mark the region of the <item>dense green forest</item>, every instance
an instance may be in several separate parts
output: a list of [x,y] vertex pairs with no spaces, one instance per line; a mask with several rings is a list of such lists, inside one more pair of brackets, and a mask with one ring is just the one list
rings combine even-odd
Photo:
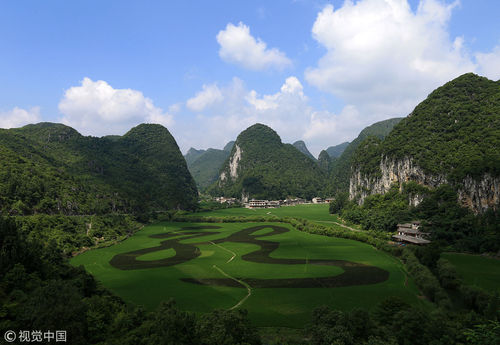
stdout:
[[29,125],[18,129],[0,130],[0,212],[11,215],[53,214],[78,215],[117,213],[129,213],[138,214],[175,208],[192,209],[197,205],[197,189],[176,143],[166,128],[159,125],[139,125],[120,138],[106,138],[84,137],[72,128],[59,124],[41,123],[36,125]]
[[[291,196],[303,197],[310,199],[317,195],[322,194],[323,186],[326,176],[313,159],[308,157],[299,151],[291,144],[283,144],[277,133],[266,125],[256,124],[241,132],[237,139],[229,157],[221,170],[221,175],[225,177],[219,179],[210,189],[210,194],[241,197],[242,193],[249,194],[250,198],[281,199]],[[232,173],[236,172],[237,176],[231,176],[230,163],[231,158],[235,156],[237,149],[241,150],[241,158],[237,163],[237,167]]]
[[500,81],[495,82],[468,72],[438,88],[429,95],[427,99],[420,103],[409,116],[397,124],[388,136],[380,144],[368,145],[358,152],[356,163],[364,172],[376,175],[381,156],[400,158],[411,157],[416,165],[428,173],[445,175],[452,182],[460,182],[465,176],[480,177],[486,172],[498,177],[500,170]]
[[53,240],[67,256],[81,248],[109,245],[125,238],[141,227],[139,223],[156,217],[156,212],[177,209],[195,209],[197,205],[197,189],[174,139],[165,127],[158,125],[139,125],[123,136],[118,136],[99,138],[83,136],[73,129],[61,124],[41,123],[16,129],[0,130],[0,214],[15,216],[21,231],[32,240],[45,244]]
[[219,172],[224,163],[229,156],[234,142],[231,141],[221,150],[210,148],[206,150],[194,150],[192,147],[185,156],[188,168],[196,183],[201,192],[204,190],[216,181],[219,176]]
[[318,164],[323,171],[328,174],[333,166],[336,162],[338,160],[334,157],[331,157],[326,150],[322,150],[319,155],[318,158]]

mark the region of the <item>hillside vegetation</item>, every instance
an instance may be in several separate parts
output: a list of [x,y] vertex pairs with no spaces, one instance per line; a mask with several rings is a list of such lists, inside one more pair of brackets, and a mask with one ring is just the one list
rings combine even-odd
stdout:
[[500,173],[500,81],[495,82],[468,72],[433,91],[428,98],[419,104],[410,115],[395,126],[393,131],[381,142],[369,144],[357,152],[357,165],[361,167],[363,172],[377,173],[380,157],[385,156],[398,158],[409,157],[427,173],[444,175],[451,181],[460,181],[467,176],[479,177],[488,172],[497,177]]
[[256,124],[240,133],[231,152],[230,156],[225,162],[218,180],[211,188],[210,192],[215,195],[220,194],[237,197],[241,197],[242,193],[247,194],[252,198],[278,199],[293,196],[311,198],[321,193],[326,176],[316,163],[293,146],[289,144],[283,144],[277,133],[266,125]]
[[385,139],[370,136],[359,145],[352,159],[354,167],[350,203],[344,193],[341,203],[332,204],[332,212],[339,213],[346,219],[370,229],[394,231],[397,223],[418,219],[424,221],[424,229],[431,234],[430,238],[439,246],[454,250],[480,253],[489,252],[496,253],[500,248],[500,229],[498,199],[498,178],[500,171],[500,83],[470,73],[461,76],[436,89],[406,118],[399,122]]
[[175,141],[166,128],[159,125],[139,125],[121,137],[106,138],[84,137],[75,130],[62,124],[42,123],[16,129],[0,130],[0,212],[11,215],[52,214],[74,215],[120,213],[140,214],[154,210],[163,210],[175,208],[192,209],[196,207],[197,199],[196,187]]
[[188,165],[192,163],[204,153],[207,151],[202,149],[198,150],[191,147],[188,151],[184,157]]
[[210,148],[206,150],[196,150],[191,148],[185,156],[188,168],[196,183],[199,189],[203,191],[217,180],[221,168],[228,157],[235,142],[231,141],[222,150]]

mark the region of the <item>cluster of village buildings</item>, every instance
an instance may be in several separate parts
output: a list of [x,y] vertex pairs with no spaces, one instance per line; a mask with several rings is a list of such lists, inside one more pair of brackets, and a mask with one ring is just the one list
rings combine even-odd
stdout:
[[[330,203],[334,198],[328,198],[324,199],[319,197],[316,197],[309,201],[305,199],[299,198],[279,200],[262,200],[252,199],[248,201],[243,203],[243,206],[247,208],[276,208],[282,206],[293,206],[295,205],[312,203],[315,204],[326,203]],[[221,203],[233,204],[239,202],[239,200],[235,198],[216,197],[215,200]]]

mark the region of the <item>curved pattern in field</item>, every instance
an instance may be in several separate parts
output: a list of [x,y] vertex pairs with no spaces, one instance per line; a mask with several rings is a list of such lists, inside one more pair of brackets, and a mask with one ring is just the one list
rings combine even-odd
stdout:
[[[203,232],[191,231],[179,233],[168,233],[149,236],[153,238],[167,238],[168,240],[160,242],[160,246],[138,250],[126,253],[115,255],[110,262],[113,267],[123,270],[140,269],[176,265],[197,258],[201,253],[197,245],[208,244],[217,244],[226,242],[245,243],[257,245],[261,248],[242,256],[243,260],[256,263],[269,264],[300,265],[307,264],[312,265],[335,266],[342,268],[344,272],[338,275],[314,278],[259,279],[253,278],[236,277],[236,279],[228,278],[210,278],[206,279],[182,278],[181,280],[186,282],[205,285],[210,285],[245,288],[239,281],[244,282],[254,288],[296,288],[341,287],[374,284],[386,281],[389,276],[389,271],[373,266],[342,260],[274,258],[269,255],[279,247],[279,242],[259,239],[265,237],[282,234],[290,231],[285,227],[270,225],[263,225],[244,229],[224,238],[212,241],[186,244],[179,241],[216,234],[220,232]],[[144,254],[173,247],[176,252],[175,256],[161,260],[147,261],[138,261],[137,257]],[[186,227],[181,230],[194,230],[217,229],[217,226],[203,226],[199,227]],[[264,234],[256,235],[252,233],[270,227],[272,231]],[[181,234],[186,236],[179,237]]]
[[[110,265],[121,270],[130,270],[161,267],[171,266],[183,263],[191,260],[201,255],[199,248],[192,244],[183,244],[179,242],[182,239],[172,239],[170,240],[162,241],[159,246],[155,247],[142,249],[126,253],[116,255],[110,260]],[[163,234],[151,235],[150,238],[167,238],[178,237],[183,234],[182,240],[183,240],[217,234],[220,232],[200,232],[192,231],[180,233],[176,232],[171,232]],[[159,260],[143,261],[137,260],[137,257],[150,253],[170,248],[174,249],[176,253],[175,256]],[[205,226],[203,227],[186,227],[182,229],[184,230],[218,229],[218,226]]]

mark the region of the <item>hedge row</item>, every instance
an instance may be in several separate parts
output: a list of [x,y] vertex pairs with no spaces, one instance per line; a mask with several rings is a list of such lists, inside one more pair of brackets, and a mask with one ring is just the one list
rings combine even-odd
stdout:
[[422,264],[411,250],[407,248],[404,248],[401,257],[409,273],[414,280],[418,288],[422,291],[424,295],[439,306],[447,309],[451,308],[451,302],[447,294],[440,284],[437,278],[433,274],[428,267]]

